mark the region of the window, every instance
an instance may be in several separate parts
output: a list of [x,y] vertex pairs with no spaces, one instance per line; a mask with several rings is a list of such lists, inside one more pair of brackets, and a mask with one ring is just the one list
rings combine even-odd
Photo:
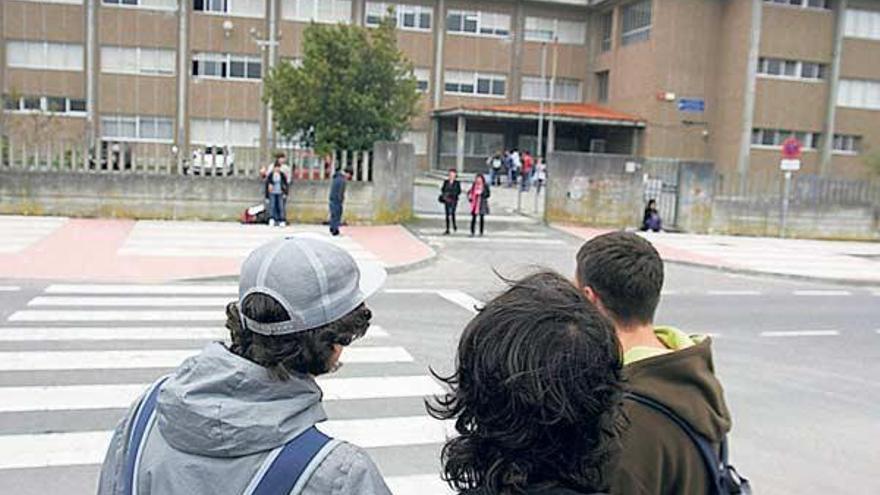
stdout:
[[[472,157],[486,157],[501,149],[504,149],[504,135],[495,133],[477,132],[468,131],[465,135],[465,155]],[[455,156],[457,152],[457,138],[456,131],[451,130],[449,131],[443,131],[441,137],[441,155],[450,156]]]
[[793,137],[797,139],[805,150],[813,150],[821,147],[821,134],[813,132],[770,129],[761,129],[757,128],[752,130],[752,145],[760,147],[780,147],[786,139]]
[[255,147],[259,145],[260,137],[260,126],[259,122],[224,119],[199,119],[193,118],[190,124],[191,140],[193,144],[206,145],[218,145],[248,147]]
[[260,80],[262,68],[260,57],[228,54],[204,53],[199,53],[194,55],[192,63],[192,75],[196,77],[207,77],[212,78],[235,79]]
[[430,75],[430,69],[424,68],[415,68],[413,72],[417,80],[417,87],[420,92],[427,92],[429,87]]
[[550,101],[552,96],[554,102],[576,103],[581,101],[581,81],[572,79],[556,79],[553,94],[550,93],[551,80],[548,78],[543,81],[538,77],[524,77],[522,83],[522,100],[545,101]]
[[175,75],[176,52],[171,49],[161,49],[137,47],[123,47],[101,46],[101,72],[110,73],[150,75]]
[[116,140],[135,140],[159,142],[173,142],[173,119],[169,117],[146,116],[106,115],[101,117],[102,138]]
[[764,0],[765,3],[769,3],[793,7],[802,8],[825,9],[830,9],[830,4],[829,0]]
[[458,11],[450,10],[447,17],[447,31],[453,33],[468,33],[486,36],[492,36],[505,37],[510,34],[510,16],[505,14],[486,12]]
[[449,94],[465,94],[490,97],[501,97],[505,96],[506,90],[506,76],[502,75],[486,74],[457,71],[447,71],[445,75],[445,92]]
[[601,32],[602,36],[600,46],[601,51],[604,52],[611,50],[612,46],[613,28],[613,12],[609,12],[601,16]]
[[622,23],[621,44],[625,46],[629,44],[648,40],[650,37],[652,10],[651,0],[640,0],[640,1],[627,5],[622,10]]
[[608,101],[609,95],[609,71],[602,71],[596,73],[597,101],[603,103]]
[[72,116],[83,116],[86,110],[85,99],[64,97],[60,96],[38,96],[30,95],[13,98],[9,95],[4,96],[6,110],[24,112],[45,112],[57,114],[69,114]]
[[334,24],[341,23],[349,23],[351,19],[352,5],[352,0],[282,0],[282,19],[304,22],[313,22]]
[[841,79],[839,84],[837,105],[840,106],[858,108],[872,110],[880,110],[880,81]]
[[432,23],[433,9],[426,6],[399,4],[400,5],[376,2],[367,2],[365,22],[367,26],[378,26],[383,18],[387,16],[389,7],[394,8],[395,20],[396,26],[400,29],[409,30],[430,31],[432,27]]
[[177,0],[102,0],[103,5],[110,6],[118,6],[158,10],[177,10],[178,7]]
[[227,14],[232,16],[264,18],[265,6],[264,0],[193,0],[193,11],[223,14]]
[[833,141],[833,151],[843,154],[857,154],[860,152],[861,144],[861,136],[835,134]]
[[7,66],[13,68],[83,71],[84,50],[83,45],[79,44],[56,43],[36,41],[8,41],[6,45]]
[[880,11],[872,11],[851,9],[847,9],[845,15],[845,36],[848,37],[880,40]]
[[556,38],[560,43],[573,44],[584,44],[586,35],[586,24],[582,22],[536,17],[526,17],[525,39],[528,41],[552,41]]
[[767,58],[761,57],[758,62],[758,68],[757,73],[767,76],[792,79],[809,80],[822,80],[825,76],[825,65],[819,63],[802,61]]
[[83,5],[83,0],[22,0],[25,1],[29,1],[39,3],[46,3],[65,4]]

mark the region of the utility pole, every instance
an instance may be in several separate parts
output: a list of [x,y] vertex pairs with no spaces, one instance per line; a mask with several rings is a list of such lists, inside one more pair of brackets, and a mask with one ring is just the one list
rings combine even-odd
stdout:
[[547,86],[546,73],[547,43],[543,41],[542,45],[541,60],[541,91],[542,93],[539,100],[539,114],[537,138],[537,156],[539,159],[544,157],[543,139],[544,117],[544,102],[549,93]]
[[268,160],[270,155],[270,147],[274,144],[275,130],[271,106],[265,98],[266,94],[266,77],[276,65],[276,51],[279,44],[279,37],[277,31],[277,10],[278,0],[269,0],[267,5],[268,13],[268,33],[265,37],[261,37],[261,33],[256,28],[251,28],[250,35],[252,39],[266,56],[262,69],[262,97],[263,113],[265,117],[265,127],[262,131],[261,142],[261,158],[264,162]]
[[553,50],[552,65],[550,87],[550,108],[548,122],[548,127],[547,150],[548,154],[555,151],[555,121],[554,117],[555,95],[555,87],[558,63],[558,37],[554,36],[553,45]]

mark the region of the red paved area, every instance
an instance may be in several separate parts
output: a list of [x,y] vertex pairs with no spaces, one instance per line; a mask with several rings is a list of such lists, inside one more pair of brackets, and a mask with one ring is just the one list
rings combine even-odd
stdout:
[[343,228],[343,233],[350,237],[368,251],[372,252],[390,268],[400,267],[416,263],[432,258],[435,254],[434,250],[419,240],[405,228],[395,225],[390,226],[354,227]]

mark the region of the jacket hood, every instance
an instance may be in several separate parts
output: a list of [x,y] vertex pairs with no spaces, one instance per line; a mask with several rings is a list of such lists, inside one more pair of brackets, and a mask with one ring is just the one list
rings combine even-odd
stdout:
[[323,394],[313,378],[301,375],[292,376],[288,381],[280,381],[271,377],[266,369],[234,354],[219,343],[212,343],[199,354],[186,360],[161,387],[157,404],[157,425],[164,439],[175,449],[192,454],[215,457],[236,457],[271,450],[285,443],[310,426],[327,418],[320,402]]
[[[670,352],[643,358],[624,366],[624,375],[627,380],[627,389],[635,393],[649,397],[667,406],[685,420],[698,432],[714,442],[718,442],[730,431],[732,424],[731,416],[725,401],[722,387],[715,375],[710,338],[696,336],[690,338],[690,343]],[[664,328],[657,331],[662,332],[682,333],[672,329]]]

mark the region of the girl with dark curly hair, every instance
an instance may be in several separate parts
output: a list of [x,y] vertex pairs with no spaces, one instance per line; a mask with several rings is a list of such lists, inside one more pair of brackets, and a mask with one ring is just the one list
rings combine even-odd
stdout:
[[444,479],[455,489],[469,495],[550,494],[569,495],[594,493],[608,489],[603,472],[613,453],[620,428],[619,406],[622,398],[620,348],[611,323],[597,311],[569,281],[554,273],[540,273],[515,282],[507,291],[487,304],[464,330],[460,340],[455,373],[448,377],[438,377],[450,387],[450,393],[427,404],[429,413],[437,419],[454,420],[458,436],[447,441],[442,454]]

